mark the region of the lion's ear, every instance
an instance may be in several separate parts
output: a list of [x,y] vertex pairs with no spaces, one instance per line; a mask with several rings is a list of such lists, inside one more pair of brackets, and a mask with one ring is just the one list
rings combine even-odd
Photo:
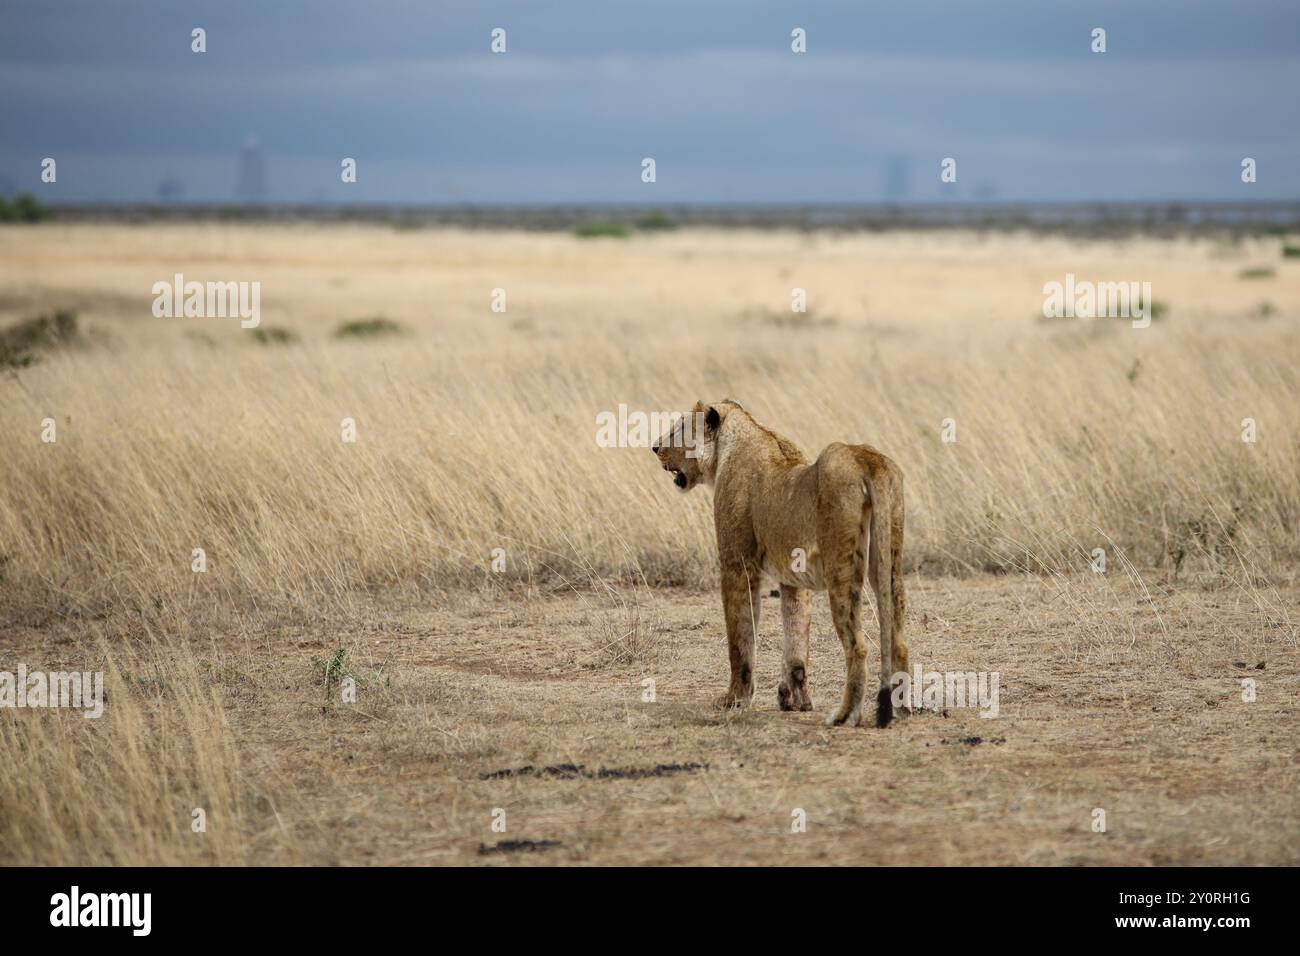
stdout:
[[720,424],[720,416],[716,408],[710,406],[705,413],[705,424],[707,431],[711,432],[716,430]]

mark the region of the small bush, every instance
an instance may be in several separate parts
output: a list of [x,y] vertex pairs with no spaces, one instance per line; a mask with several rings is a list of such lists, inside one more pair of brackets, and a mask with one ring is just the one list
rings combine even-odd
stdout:
[[1295,245],[1287,244],[1282,247],[1282,254],[1283,258],[1300,258],[1300,245]]
[[344,678],[351,675],[348,669],[347,652],[346,648],[338,648],[330,658],[313,657],[311,661],[312,669],[318,673],[327,695],[334,686],[339,685]]
[[636,222],[637,229],[644,231],[657,231],[672,230],[677,228],[677,223],[665,214],[661,212],[655,212],[640,217]]
[[53,218],[53,211],[29,194],[18,195],[11,203],[0,196],[0,222],[38,223]]
[[352,320],[341,324],[335,332],[335,338],[373,338],[391,336],[403,333],[404,329],[399,323],[381,316],[369,318]]
[[41,315],[20,322],[0,330],[0,368],[26,367],[36,360],[37,352],[51,350],[71,343],[79,338],[78,318],[74,311],[59,310],[51,315]]
[[295,344],[300,340],[300,336],[294,331],[279,327],[266,327],[258,326],[252,330],[252,338],[259,344],[266,346]]
[[0,340],[0,369],[11,368],[23,368],[32,364],[35,360],[35,356],[28,350],[16,349]]
[[629,229],[623,224],[605,221],[592,221],[577,225],[574,230],[574,235],[580,238],[628,238],[631,234]]
[[[1136,297],[1128,301],[1127,315],[1122,309],[1111,315],[1108,303],[1097,302],[1094,309],[1099,313],[1091,317],[1062,315],[1049,316],[1038,313],[1034,319],[1039,322],[1054,323],[1088,322],[1097,319],[1105,319],[1110,318],[1122,320],[1126,322],[1139,315],[1145,308],[1144,296],[1139,292]],[[1166,302],[1153,299],[1150,304],[1149,318],[1154,321],[1162,320],[1169,315],[1170,307]]]
[[1271,267],[1254,267],[1241,270],[1238,274],[1238,279],[1255,279],[1272,278],[1275,274],[1275,270]]

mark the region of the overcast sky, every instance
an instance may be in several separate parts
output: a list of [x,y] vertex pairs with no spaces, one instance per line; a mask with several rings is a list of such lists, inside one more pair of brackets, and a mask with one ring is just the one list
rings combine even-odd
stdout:
[[[1300,4],[1293,0],[1023,0],[911,0],[907,2],[722,0],[412,0],[218,0],[0,0],[0,192],[30,191],[50,201],[153,200],[169,179],[187,201],[223,202],[235,199],[243,144],[256,137],[270,200],[293,202],[856,202],[907,199],[1112,200],[1300,198]],[[945,156],[957,159],[957,183],[941,185],[938,166]],[[1239,163],[1248,156],[1258,160],[1258,183],[1242,185]],[[358,160],[358,183],[339,181],[344,156]],[[40,163],[56,158],[58,183],[40,183]],[[807,30],[807,54],[791,53],[791,29]],[[641,158],[656,159],[657,183],[641,183]],[[1092,28],[1106,29],[1107,53],[1090,52]],[[206,29],[207,53],[190,52],[193,27]],[[491,30],[506,29],[507,53],[491,53]]]

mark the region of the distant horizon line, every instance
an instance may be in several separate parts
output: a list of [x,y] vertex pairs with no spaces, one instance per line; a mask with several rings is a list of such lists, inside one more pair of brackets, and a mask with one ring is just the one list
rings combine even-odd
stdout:
[[621,238],[681,228],[859,231],[966,229],[1104,235],[1158,234],[1167,235],[1206,230],[1242,234],[1300,234],[1300,200],[1167,200],[1029,201],[1025,200],[877,201],[824,203],[803,202],[627,203],[585,201],[540,203],[478,202],[383,203],[206,202],[122,202],[46,204],[54,219],[66,222],[124,222],[369,223],[404,229],[448,227],[572,233],[586,238],[608,237]]
[[1300,205],[1300,197],[1257,199],[1204,199],[1175,197],[1152,199],[1004,199],[959,198],[943,199],[809,200],[679,200],[664,202],[609,200],[429,200],[351,201],[289,199],[169,200],[77,200],[41,199],[37,192],[27,192],[52,208],[65,209],[125,208],[130,209],[305,209],[376,210],[409,209],[450,210],[475,208],[537,210],[582,209],[669,210],[786,209],[885,209],[899,207],[938,209],[953,207],[1008,208],[1036,207],[1041,208],[1112,207],[1135,208],[1202,207],[1208,206],[1254,208]]

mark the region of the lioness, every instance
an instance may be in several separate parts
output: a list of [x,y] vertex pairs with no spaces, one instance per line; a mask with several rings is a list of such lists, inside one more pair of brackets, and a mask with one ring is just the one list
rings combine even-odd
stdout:
[[784,632],[784,667],[777,700],[782,710],[812,710],[806,675],[812,590],[827,590],[834,624],[845,651],[847,675],[842,702],[827,724],[859,725],[866,682],[866,642],[858,621],[864,566],[875,592],[880,627],[881,671],[877,703],[877,727],[887,726],[891,719],[890,675],[908,669],[908,649],[903,633],[905,598],[901,569],[904,517],[902,474],[896,463],[867,445],[830,444],[812,464],[794,444],[761,425],[735,401],[697,403],[688,418],[679,419],[653,446],[653,451],[683,493],[703,482],[713,487],[722,594],[730,658],[730,685],[719,705],[737,707],[752,699],[754,648],[763,576],[779,581]]

